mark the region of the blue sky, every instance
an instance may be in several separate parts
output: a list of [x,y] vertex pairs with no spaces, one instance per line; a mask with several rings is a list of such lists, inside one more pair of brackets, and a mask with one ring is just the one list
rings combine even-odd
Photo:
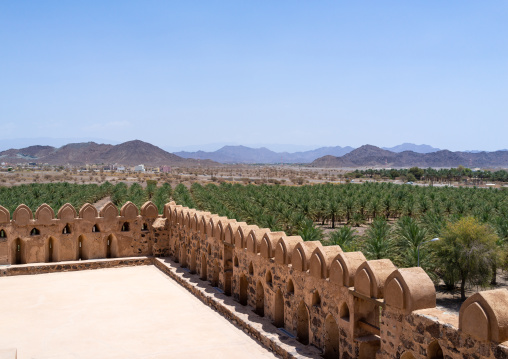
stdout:
[[508,147],[508,1],[120,1],[7,1],[0,1],[0,140],[49,137],[69,139],[98,138],[118,142],[140,139],[165,148],[216,143],[259,144],[290,144],[302,147],[348,145],[355,147],[365,144],[392,146],[405,142],[422,143],[453,150],[477,149],[494,150]]

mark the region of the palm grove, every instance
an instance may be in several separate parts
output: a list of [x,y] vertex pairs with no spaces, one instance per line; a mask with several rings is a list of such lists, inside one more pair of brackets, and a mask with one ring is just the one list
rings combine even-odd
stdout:
[[[496,271],[507,268],[508,218],[508,191],[495,189],[436,187],[421,187],[388,183],[343,184],[327,184],[300,186],[223,184],[219,185],[194,183],[190,189],[181,184],[172,189],[168,182],[158,186],[155,181],[149,181],[145,187],[136,183],[129,186],[123,183],[113,185],[107,182],[101,185],[81,185],[65,183],[49,184],[34,184],[11,187],[0,187],[0,203],[12,213],[18,204],[25,203],[34,211],[43,203],[47,203],[56,211],[67,201],[77,208],[87,202],[92,203],[109,195],[117,207],[130,200],[138,206],[149,200],[153,201],[161,212],[165,203],[172,199],[181,205],[208,211],[276,231],[283,230],[289,235],[299,235],[306,241],[319,240],[325,245],[340,245],[344,251],[362,251],[368,259],[390,258],[398,267],[413,267],[419,264],[438,283],[441,279],[449,289],[459,286],[464,300],[466,285],[482,286],[496,283]],[[358,234],[358,227],[367,227],[362,236]],[[439,241],[429,242],[438,237]]]

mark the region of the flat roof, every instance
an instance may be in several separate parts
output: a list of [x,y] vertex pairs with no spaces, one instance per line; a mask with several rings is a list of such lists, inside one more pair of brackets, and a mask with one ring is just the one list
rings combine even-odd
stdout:
[[275,358],[276,356],[194,296],[169,277],[153,266],[130,267],[64,272],[26,276],[0,277],[0,349],[17,348],[19,359],[30,358],[166,358],[170,357],[189,358]]

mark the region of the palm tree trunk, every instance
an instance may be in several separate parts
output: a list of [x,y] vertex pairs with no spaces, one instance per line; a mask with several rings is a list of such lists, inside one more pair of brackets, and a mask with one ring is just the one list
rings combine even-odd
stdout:
[[461,300],[462,302],[466,300],[465,291],[466,278],[463,276],[461,280]]
[[497,263],[494,263],[492,266],[492,273],[493,271],[490,285],[496,285],[497,283],[497,277],[496,279],[497,273]]

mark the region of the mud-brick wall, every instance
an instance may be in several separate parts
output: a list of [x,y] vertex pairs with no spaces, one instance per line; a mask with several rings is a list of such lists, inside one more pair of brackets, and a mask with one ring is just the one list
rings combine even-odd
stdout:
[[228,218],[168,203],[160,217],[154,204],[148,201],[139,209],[129,201],[119,210],[110,202],[98,211],[88,203],[77,212],[71,205],[64,205],[55,216],[51,208],[44,204],[33,214],[27,206],[19,205],[11,219],[8,210],[0,206],[0,260],[2,264],[48,262],[83,259],[153,255],[170,256],[182,266],[221,289],[228,295],[294,336],[303,343],[320,348],[326,358],[508,358],[508,291],[503,289],[477,293],[463,303],[458,317],[443,312],[436,308],[436,297],[433,283],[421,268],[397,268],[387,259],[369,261],[359,252],[343,252],[339,246],[323,247],[320,242],[305,242],[298,236],[292,237]]
[[[149,202],[145,203],[140,210],[132,203],[128,202],[119,210],[110,202],[101,207],[100,211],[90,204],[84,204],[78,213],[69,203],[62,206],[56,216],[51,207],[45,204],[41,205],[34,214],[27,206],[23,205],[18,206],[11,218],[9,213],[5,208],[0,206],[0,264],[20,264],[67,261],[83,259],[111,258],[152,255],[154,246],[160,253],[160,243],[155,239],[161,236],[161,227],[157,209],[153,203]],[[167,236],[162,229],[163,241],[167,241]]]
[[482,292],[470,298],[463,304],[460,316],[452,316],[435,308],[435,291],[432,281],[421,268],[398,269],[388,260],[367,261],[360,252],[344,253],[339,246],[323,247],[320,242],[303,242],[300,237],[288,237],[282,232],[275,232],[206,212],[202,212],[169,203],[165,209],[165,216],[170,229],[169,254],[193,273],[217,286],[240,303],[248,306],[259,315],[266,317],[277,327],[283,328],[302,342],[322,349],[325,357],[344,358],[507,358],[507,347],[503,344],[508,338],[508,299],[506,290]]

